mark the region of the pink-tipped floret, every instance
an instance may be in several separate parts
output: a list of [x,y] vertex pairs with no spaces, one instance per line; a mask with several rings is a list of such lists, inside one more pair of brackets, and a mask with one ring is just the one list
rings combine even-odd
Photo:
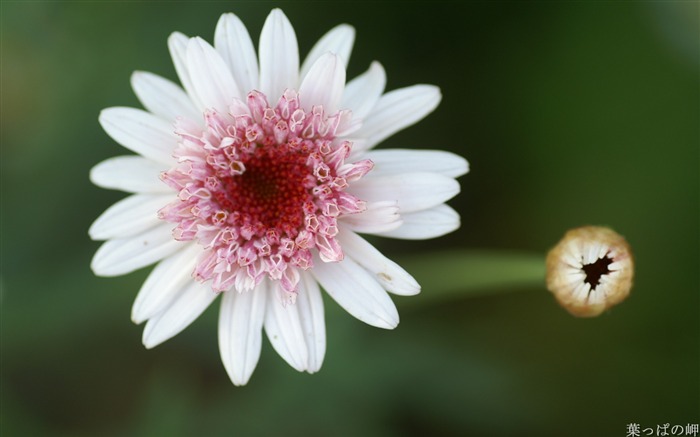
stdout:
[[338,231],[337,219],[344,215],[366,210],[365,202],[345,191],[349,184],[363,177],[374,167],[370,160],[346,163],[352,147],[352,142],[336,139],[337,132],[348,130],[352,116],[345,110],[327,116],[321,106],[313,106],[310,112],[302,110],[297,92],[287,89],[273,109],[262,92],[252,91],[245,102],[235,101],[226,115],[210,109],[204,115],[204,128],[189,120],[178,119],[175,127],[180,140],[173,154],[179,164],[162,175],[162,179],[179,193],[176,200],[159,211],[160,218],[178,224],[173,231],[174,238],[184,241],[197,240],[204,248],[192,275],[202,282],[210,280],[213,290],[222,291],[234,288],[240,291],[252,289],[266,277],[279,282],[284,302],[293,302],[300,277],[298,270],[312,268],[314,250],[325,263],[343,260],[343,252],[336,238]]

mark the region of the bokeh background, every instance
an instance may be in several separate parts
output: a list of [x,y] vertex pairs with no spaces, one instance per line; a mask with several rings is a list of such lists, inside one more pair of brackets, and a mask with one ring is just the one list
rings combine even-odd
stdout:
[[[700,423],[699,180],[700,58],[697,2],[185,2],[33,2],[2,1],[2,369],[0,430],[2,435],[135,436],[303,435],[310,436],[510,435],[626,436],[627,424],[639,423],[642,428]],[[449,236],[426,242],[372,240],[387,254],[405,264],[423,284],[422,294],[412,298],[395,298],[403,321],[394,332],[364,326],[326,298],[328,350],[322,370],[316,375],[299,374],[284,363],[265,340],[260,363],[247,387],[233,387],[220,362],[216,336],[217,303],[181,335],[148,352],[140,343],[142,327],[130,323],[130,306],[149,269],[118,278],[96,278],[88,265],[99,243],[88,240],[87,228],[102,211],[125,194],[94,188],[87,179],[91,165],[126,152],[102,131],[96,120],[100,109],[113,105],[140,106],[128,84],[132,70],[148,70],[176,80],[166,47],[167,35],[176,30],[211,40],[220,13],[237,12],[256,41],[267,13],[280,5],[294,24],[303,56],[324,32],[343,21],[356,26],[357,38],[347,77],[360,75],[375,58],[387,68],[389,90],[421,82],[440,85],[444,96],[441,106],[425,120],[385,141],[381,147],[436,148],[455,151],[470,160],[471,173],[461,178],[463,192],[449,203],[462,214],[462,228]],[[635,252],[637,272],[633,293],[625,303],[595,319],[576,319],[557,306],[541,280],[544,254],[569,228],[589,224],[609,225],[627,237]]]

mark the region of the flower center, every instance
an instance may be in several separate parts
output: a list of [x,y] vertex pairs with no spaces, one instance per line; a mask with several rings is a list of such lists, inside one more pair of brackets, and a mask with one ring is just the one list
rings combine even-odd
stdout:
[[178,192],[178,199],[159,211],[160,218],[178,224],[173,231],[174,238],[183,241],[196,240],[205,248],[195,268],[194,277],[202,281],[211,280],[213,290],[224,291],[233,287],[240,291],[255,288],[265,276],[279,283],[289,302],[293,301],[300,276],[297,270],[312,268],[314,253],[325,263],[343,260],[343,252],[336,238],[339,217],[364,211],[366,203],[345,191],[348,185],[362,177],[374,167],[370,160],[345,163],[353,143],[337,139],[338,134],[349,128],[351,119],[347,110],[326,116],[322,107],[314,106],[310,111],[302,110],[297,92],[288,89],[273,108],[269,105],[265,96],[255,90],[248,95],[247,102],[234,101],[227,115],[208,110],[204,115],[205,127],[180,118],[175,127],[180,140],[173,154],[179,164],[162,175],[162,179]]
[[242,162],[245,167],[243,174],[230,176],[221,178],[222,190],[215,193],[215,198],[221,209],[230,213],[238,213],[242,222],[247,222],[257,229],[263,230],[276,229],[281,235],[285,234],[291,238],[296,237],[304,218],[302,205],[313,200],[313,196],[306,188],[304,182],[310,174],[306,164],[307,157],[301,153],[288,150],[287,144],[276,147],[258,147],[250,157]]
[[602,276],[610,273],[609,266],[614,261],[607,255],[602,258],[600,258],[593,263],[589,264],[583,265],[582,269],[586,275],[584,282],[590,284],[592,291],[599,285]]

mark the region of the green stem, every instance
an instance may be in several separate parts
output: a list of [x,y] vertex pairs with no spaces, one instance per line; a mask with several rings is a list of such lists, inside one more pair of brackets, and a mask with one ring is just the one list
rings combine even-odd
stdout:
[[485,295],[538,287],[544,288],[545,266],[543,254],[503,251],[462,250],[431,253],[396,259],[396,261],[418,281],[426,295],[439,299],[451,299]]

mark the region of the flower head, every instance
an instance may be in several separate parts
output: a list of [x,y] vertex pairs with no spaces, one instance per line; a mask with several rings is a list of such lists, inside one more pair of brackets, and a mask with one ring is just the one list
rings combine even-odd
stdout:
[[380,64],[374,61],[368,71],[346,84],[345,68],[354,40],[354,29],[342,24],[321,37],[301,66],[294,30],[284,14],[277,8],[270,13],[261,32],[258,57],[244,24],[233,14],[224,14],[217,25],[214,48],[201,38],[174,33],[167,41],[182,87],[152,73],[136,72],[132,77],[132,88],[148,111],[130,108],[107,108],[100,115],[100,123],[113,139],[139,155],[112,158],[93,167],[91,178],[96,185],[136,193],[107,209],[89,229],[92,239],[107,240],[93,257],[92,270],[103,276],[121,275],[157,262],[136,298],[131,317],[137,323],[147,321],[142,342],[150,348],[176,335],[198,317],[219,294],[223,294],[219,324],[221,358],[234,384],[246,384],[260,355],[263,328],[274,348],[295,369],[312,373],[319,370],[325,353],[325,321],[319,285],[348,312],[370,325],[391,329],[398,324],[397,310],[386,292],[411,296],[421,289],[410,275],[367,242],[359,233],[406,239],[433,238],[457,229],[460,216],[444,203],[460,191],[455,178],[467,172],[467,162],[453,153],[423,150],[372,150],[377,143],[431,113],[441,100],[438,88],[420,84],[384,94],[385,74]]
[[605,310],[623,301],[628,295],[632,287],[633,269],[633,261],[630,248],[624,238],[609,228],[592,226],[585,226],[568,231],[564,237],[549,253],[546,260],[547,270],[547,286],[561,305],[574,315],[584,317],[591,317],[599,315]]

